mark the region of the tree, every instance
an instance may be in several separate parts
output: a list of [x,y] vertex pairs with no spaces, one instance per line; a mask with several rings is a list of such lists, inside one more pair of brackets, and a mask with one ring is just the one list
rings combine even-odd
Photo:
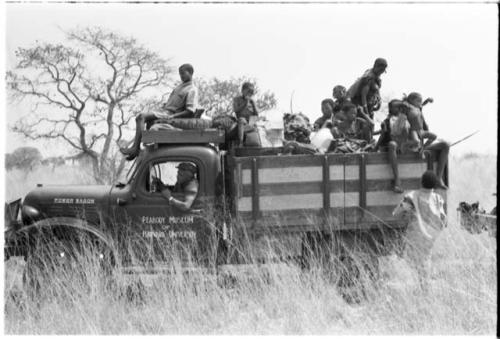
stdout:
[[255,102],[258,110],[263,111],[276,107],[276,100],[274,94],[268,91],[260,93],[259,88],[257,87],[255,79],[249,79],[245,77],[233,78],[225,80],[214,77],[209,79],[201,79],[197,81],[197,84],[199,92],[199,103],[202,108],[204,108],[207,115],[214,117],[219,115],[232,114],[233,110],[232,102],[233,98],[241,94],[241,87],[244,82],[250,82],[254,84],[256,93],[255,98]]
[[10,169],[17,168],[27,170],[32,170],[34,166],[40,164],[42,160],[42,156],[40,152],[37,148],[33,147],[20,147],[15,149],[12,153],[7,153],[5,156],[5,165],[7,170],[12,170]]
[[125,37],[98,27],[80,28],[64,32],[68,44],[37,43],[36,47],[20,48],[15,52],[19,62],[15,68],[7,73],[7,85],[13,100],[22,100],[29,99],[33,105],[30,113],[14,125],[13,130],[31,139],[45,139],[62,140],[78,153],[83,153],[91,158],[94,178],[100,183],[113,181],[120,173],[124,166],[124,158],[117,155],[119,146],[123,145],[126,132],[130,129],[129,124],[136,113],[159,104],[158,93],[165,93],[165,87],[169,84],[172,71],[167,61],[161,58],[154,52],[148,50],[131,37]]

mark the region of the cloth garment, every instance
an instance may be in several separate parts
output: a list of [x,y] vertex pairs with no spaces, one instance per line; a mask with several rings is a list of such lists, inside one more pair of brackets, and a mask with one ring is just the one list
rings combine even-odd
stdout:
[[198,91],[191,80],[180,84],[173,90],[164,106],[162,110],[154,113],[157,118],[168,118],[172,114],[178,113],[183,111],[188,110],[194,114],[195,111],[198,107]]
[[431,189],[420,188],[420,190],[409,192],[403,199],[393,212],[394,216],[402,216],[406,218],[408,222],[407,230],[405,236],[405,248],[403,256],[409,265],[416,270],[421,286],[425,287],[429,274],[431,253],[433,245],[443,229],[446,225],[446,215],[444,209],[444,201],[440,195]]

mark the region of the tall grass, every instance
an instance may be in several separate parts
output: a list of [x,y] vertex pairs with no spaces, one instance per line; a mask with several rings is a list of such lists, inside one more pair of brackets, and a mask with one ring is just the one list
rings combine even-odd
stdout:
[[[21,285],[19,273],[23,263],[8,262],[6,266],[5,303],[5,332],[9,334],[463,334],[493,334],[496,329],[497,274],[496,269],[496,241],[486,234],[471,235],[452,222],[437,241],[432,258],[432,271],[427,292],[421,290],[414,275],[405,262],[395,255],[380,259],[382,280],[365,284],[367,298],[358,303],[347,303],[319,261],[313,259],[311,270],[303,270],[293,263],[244,265],[236,267],[223,267],[218,275],[196,271],[186,274],[176,270],[166,276],[130,276],[115,272],[112,276],[112,284],[107,284],[92,261],[83,261],[82,274],[70,276],[64,271],[58,272],[39,300],[31,301]],[[496,158],[451,159],[449,206],[450,215],[460,201],[478,200],[486,207],[491,208],[491,194],[496,186]]]

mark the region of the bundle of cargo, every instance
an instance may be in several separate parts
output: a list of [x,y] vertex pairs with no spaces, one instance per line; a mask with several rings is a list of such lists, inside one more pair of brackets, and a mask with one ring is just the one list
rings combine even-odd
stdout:
[[496,237],[496,207],[489,213],[479,206],[479,202],[474,203],[470,204],[466,202],[460,202],[459,206],[457,209],[458,213],[458,217],[460,225],[471,234],[477,234],[481,233],[485,231],[491,236]]

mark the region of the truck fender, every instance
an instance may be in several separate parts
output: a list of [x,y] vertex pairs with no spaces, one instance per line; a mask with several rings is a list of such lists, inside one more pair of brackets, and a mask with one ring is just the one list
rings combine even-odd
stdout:
[[16,233],[23,233],[28,234],[34,230],[45,229],[49,229],[57,227],[65,227],[83,231],[92,234],[105,244],[109,249],[113,249],[112,240],[105,234],[94,225],[84,220],[76,218],[66,217],[55,217],[41,220],[29,225],[24,226],[19,229]]

